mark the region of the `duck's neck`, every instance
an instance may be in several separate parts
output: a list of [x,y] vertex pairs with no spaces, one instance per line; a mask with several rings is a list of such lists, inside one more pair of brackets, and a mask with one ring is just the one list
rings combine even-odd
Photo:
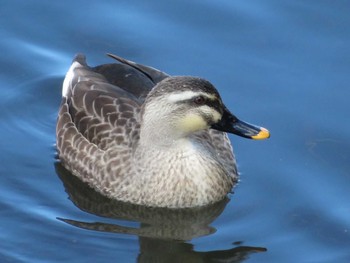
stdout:
[[218,201],[222,199],[232,187],[233,181],[221,163],[213,156],[213,152],[204,144],[192,138],[184,138],[173,142],[171,146],[149,145],[145,148],[141,144],[136,152],[134,161],[137,163],[133,166],[138,168],[138,178],[143,190],[143,198],[147,199],[150,204],[157,206],[180,207],[198,206]]
[[180,131],[171,125],[171,121],[170,123],[169,120],[160,120],[158,119],[154,121],[150,120],[144,121],[146,122],[141,123],[140,135],[140,139],[139,143],[144,147],[170,147],[175,145],[173,144],[182,143],[188,140],[188,137]]

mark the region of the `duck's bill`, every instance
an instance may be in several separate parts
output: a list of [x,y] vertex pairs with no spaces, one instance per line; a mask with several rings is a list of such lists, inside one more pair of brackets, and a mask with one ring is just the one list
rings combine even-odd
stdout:
[[235,134],[242,137],[259,140],[260,139],[265,139],[270,137],[270,134],[268,130],[264,128],[251,124],[244,122],[240,120],[232,114],[226,109],[225,110],[223,116],[220,122],[219,123],[213,124],[211,128],[221,131],[230,133]]

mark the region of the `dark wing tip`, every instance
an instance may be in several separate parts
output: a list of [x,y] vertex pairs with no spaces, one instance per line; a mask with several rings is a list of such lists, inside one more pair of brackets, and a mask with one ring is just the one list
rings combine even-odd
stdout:
[[161,71],[151,67],[135,63],[136,62],[131,61],[110,53],[107,53],[107,57],[108,56],[114,59],[115,59],[121,63],[128,65],[133,68],[141,72],[155,84],[168,77],[169,77],[169,75]]

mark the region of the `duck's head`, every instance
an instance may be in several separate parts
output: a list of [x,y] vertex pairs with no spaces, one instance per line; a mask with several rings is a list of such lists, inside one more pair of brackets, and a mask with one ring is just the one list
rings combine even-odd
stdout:
[[147,126],[146,130],[150,131],[154,128],[159,132],[158,136],[161,136],[162,129],[167,131],[164,136],[171,137],[168,139],[174,139],[187,136],[198,131],[212,128],[217,130],[234,134],[247,138],[256,139],[264,139],[270,136],[268,130],[242,121],[232,114],[223,103],[219,94],[215,87],[209,82],[201,78],[180,76],[178,77],[170,77],[158,83],[148,95],[142,109],[142,125]]

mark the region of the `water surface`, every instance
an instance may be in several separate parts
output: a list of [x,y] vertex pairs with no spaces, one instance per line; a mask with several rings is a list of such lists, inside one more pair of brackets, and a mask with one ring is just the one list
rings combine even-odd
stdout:
[[[228,1],[134,1],[63,1],[55,2],[7,0],[1,2],[0,14],[1,58],[0,81],[1,85],[0,112],[1,171],[0,184],[0,262],[156,262],[279,262],[350,262],[350,145],[348,137],[350,133],[349,107],[350,28],[349,3],[345,1]],[[140,208],[119,203],[102,197],[68,174],[55,160],[55,121],[60,100],[62,80],[76,52],[86,53],[90,66],[110,62],[105,53],[110,52],[135,61],[155,67],[174,75],[192,75],[205,77],[217,87],[228,107],[242,119],[269,128],[273,137],[266,141],[251,141],[230,135],[238,161],[242,179],[227,200],[210,207],[179,212]]]

